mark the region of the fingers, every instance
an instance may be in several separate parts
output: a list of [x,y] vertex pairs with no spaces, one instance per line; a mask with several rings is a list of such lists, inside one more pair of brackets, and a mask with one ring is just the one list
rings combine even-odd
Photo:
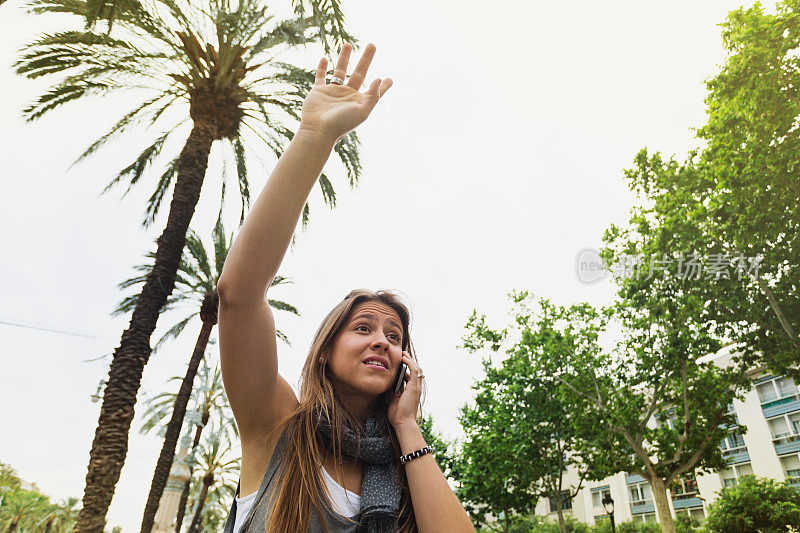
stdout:
[[404,351],[403,353],[404,357],[404,362],[409,366],[410,374],[409,381],[422,381],[418,376],[424,372],[422,370],[415,359],[411,357],[409,353]]
[[380,83],[379,97],[382,97],[388,90],[391,86],[392,86],[393,82],[390,78],[386,78]]
[[352,45],[345,43],[342,48],[335,68],[333,74],[334,77],[337,77],[343,80],[346,78],[347,70],[350,54],[352,50]]
[[365,48],[361,57],[354,71],[351,75],[347,84],[347,85],[356,90],[359,90],[366,77],[367,72],[375,53],[376,48],[374,44],[369,43]]
[[325,85],[325,80],[327,68],[327,57],[322,57],[318,65],[315,75],[315,85]]
[[368,97],[370,108],[374,108],[378,101],[388,90],[393,84],[392,80],[388,78],[384,79],[376,78],[378,79],[373,80],[367,92],[365,93]]

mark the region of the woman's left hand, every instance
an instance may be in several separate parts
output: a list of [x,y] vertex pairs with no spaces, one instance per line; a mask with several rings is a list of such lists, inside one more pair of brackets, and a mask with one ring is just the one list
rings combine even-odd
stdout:
[[393,398],[388,407],[387,414],[388,419],[395,429],[404,424],[417,423],[417,413],[422,391],[422,381],[424,378],[417,377],[424,373],[415,360],[410,357],[409,353],[404,351],[402,361],[408,365],[410,375],[405,378],[405,386],[402,393],[393,395]]

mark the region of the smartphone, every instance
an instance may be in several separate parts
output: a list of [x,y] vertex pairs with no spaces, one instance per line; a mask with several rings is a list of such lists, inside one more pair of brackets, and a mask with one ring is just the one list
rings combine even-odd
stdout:
[[396,380],[394,388],[394,394],[401,393],[404,389],[405,378],[408,367],[407,363],[401,363]]

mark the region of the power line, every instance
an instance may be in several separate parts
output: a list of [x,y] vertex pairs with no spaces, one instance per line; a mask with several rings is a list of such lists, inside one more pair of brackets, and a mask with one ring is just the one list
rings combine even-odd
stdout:
[[38,330],[51,332],[80,337],[94,339],[98,337],[89,335],[51,328],[41,326],[37,326],[25,324],[17,322],[7,321],[0,318],[0,324],[8,325],[25,328]]

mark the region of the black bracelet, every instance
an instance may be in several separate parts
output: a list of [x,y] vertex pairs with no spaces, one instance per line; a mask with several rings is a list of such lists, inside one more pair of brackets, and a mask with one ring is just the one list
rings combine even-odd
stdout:
[[430,445],[426,445],[426,446],[420,449],[406,455],[400,457],[401,464],[405,464],[407,462],[411,460],[419,457],[426,454],[434,451]]

